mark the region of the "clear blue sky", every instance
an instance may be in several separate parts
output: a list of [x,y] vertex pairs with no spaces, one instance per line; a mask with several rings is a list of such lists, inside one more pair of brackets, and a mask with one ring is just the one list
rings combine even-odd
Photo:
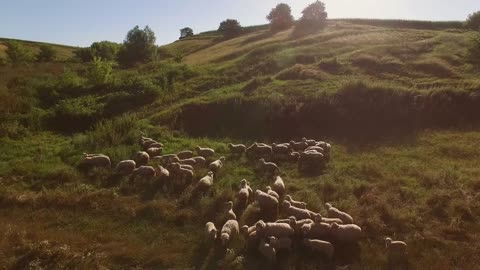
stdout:
[[[302,9],[314,0],[286,0],[282,1],[268,0],[125,0],[2,0],[0,14],[0,37],[4,37],[64,44],[79,46],[87,46],[96,41],[106,40],[122,42],[128,30],[137,25],[149,25],[156,34],[158,44],[170,43],[178,38],[180,29],[186,26],[192,27],[195,33],[210,30],[216,29],[221,21],[227,18],[234,18],[239,20],[243,26],[267,23],[265,17],[271,8],[280,2],[288,3],[292,7],[294,16],[298,18]],[[434,20],[464,20],[468,14],[480,9],[480,0],[324,0],[330,18],[384,18]]]

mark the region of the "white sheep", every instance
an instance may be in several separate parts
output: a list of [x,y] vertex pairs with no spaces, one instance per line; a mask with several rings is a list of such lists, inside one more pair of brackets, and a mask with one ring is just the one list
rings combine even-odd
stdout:
[[277,250],[286,250],[290,251],[292,250],[292,246],[293,240],[292,242],[291,238],[286,237],[282,237],[278,238],[274,236],[269,236],[271,237],[268,237],[270,245]]
[[237,221],[235,220],[228,220],[224,225],[221,230],[221,234],[220,236],[222,245],[224,246],[228,244],[231,240],[238,236],[239,232],[239,225]]
[[317,213],[315,219],[314,219],[316,223],[322,222],[325,223],[331,224],[335,223],[339,224],[343,224],[343,221],[341,219],[337,218],[327,218],[322,216],[321,214]]
[[245,153],[246,149],[246,146],[242,144],[235,144],[229,143],[228,146],[232,154],[237,154],[241,155],[241,154]]
[[117,165],[115,169],[115,172],[121,175],[130,175],[136,167],[136,164],[134,160],[123,160],[125,161],[120,161]]
[[304,245],[309,248],[314,252],[319,254],[324,255],[329,259],[333,258],[334,251],[334,247],[330,242],[314,239],[304,239]]
[[298,152],[291,152],[289,155],[289,159],[294,162],[297,162],[300,158],[300,153]]
[[145,178],[152,178],[156,176],[156,169],[151,166],[141,166],[133,170],[131,177],[133,178],[137,176],[139,176]]
[[313,219],[314,217],[309,210],[305,209],[303,209],[292,206],[290,202],[288,201],[283,201],[282,206],[282,208],[287,215],[289,216],[293,216],[297,219]]
[[240,228],[240,233],[246,238],[254,232],[256,231],[256,227],[255,225],[251,226],[245,225]]
[[270,263],[272,264],[276,263],[276,251],[274,247],[270,244],[265,241],[265,239],[262,239],[259,244],[258,249],[259,253]]
[[216,240],[217,235],[218,231],[213,222],[207,222],[205,226],[205,239],[207,239],[207,241],[212,241],[212,242]]
[[302,225],[301,229],[300,229],[302,233],[305,238],[318,239],[323,239],[330,238],[332,235],[332,224],[322,223],[309,223],[311,224],[306,224]]
[[189,165],[183,164],[180,163],[181,168],[190,170],[194,172],[194,170],[193,166]]
[[385,244],[388,254],[388,256],[389,262],[393,264],[399,262],[404,262],[408,260],[408,256],[407,245],[405,242],[401,241],[392,241],[392,239],[386,236],[385,240]]
[[161,178],[169,178],[170,174],[170,172],[165,168],[157,164],[155,167],[156,171],[156,175]]
[[274,183],[272,184],[272,188],[279,196],[283,196],[285,193],[286,187],[285,189],[285,184],[283,180],[280,176],[276,175],[274,179]]
[[209,169],[210,170],[214,172],[216,172],[224,166],[225,158],[226,157],[219,157],[221,158],[217,160],[211,163],[210,162]]
[[330,203],[326,203],[325,205],[327,208],[327,216],[330,218],[338,218],[343,221],[344,224],[353,224],[353,219],[348,213],[341,211],[338,209],[332,206]]
[[280,199],[280,197],[277,192],[273,191],[271,187],[269,186],[267,186],[266,189],[266,193],[278,199]]
[[135,155],[134,159],[136,163],[137,166],[142,166],[147,165],[150,157],[148,153],[143,151],[138,151]]
[[253,192],[248,183],[246,179],[242,179],[240,183],[240,189],[237,195],[238,201],[245,207],[248,205],[249,199]]
[[101,154],[89,154],[85,153],[82,155],[84,155],[83,159],[81,163],[83,166],[96,167],[106,167],[110,168],[111,166],[111,162],[109,157],[105,155]]
[[314,140],[310,139],[308,139],[304,137],[303,139],[302,137],[302,142],[308,143],[306,144],[309,146],[314,146],[318,143]]
[[173,163],[171,168],[175,178],[179,178],[185,182],[188,183],[192,182],[194,174],[195,173],[191,170],[182,168],[180,164],[178,163]]
[[269,222],[265,223],[265,222],[261,220],[256,223],[256,231],[258,235],[263,237],[264,235],[265,237],[274,236],[279,238],[282,237],[289,237],[293,236],[295,232],[293,228],[289,224],[283,223],[273,223]]
[[213,185],[213,181],[214,173],[210,171],[209,171],[206,176],[205,176],[198,181],[195,186],[195,189],[194,189],[196,193],[204,193],[208,191],[211,187]]
[[154,148],[159,148],[163,149],[164,147],[165,146],[161,143],[155,142],[154,143],[147,145],[149,146],[145,149]]
[[299,156],[298,163],[299,169],[321,169],[325,167],[325,158],[323,154],[316,151],[310,150],[312,151],[304,152],[300,153],[300,158]]
[[201,168],[205,167],[206,163],[206,159],[204,157],[196,156],[198,157],[194,157],[191,159],[195,160],[195,165],[197,168]]
[[276,212],[279,203],[278,199],[260,190],[256,190],[255,194],[255,198],[261,210],[264,211],[269,212],[275,210]]
[[233,210],[233,203],[234,202],[230,201],[225,204],[226,208],[226,219],[228,220],[232,220],[230,219],[236,220],[237,218],[237,217]]
[[271,162],[266,162],[264,158],[261,158],[259,161],[260,169],[261,169],[263,173],[267,173],[270,175],[275,175],[276,173],[280,173],[280,169],[279,168],[275,163]]
[[279,144],[273,143],[272,146],[272,150],[274,155],[289,155],[291,152],[291,150],[288,144]]
[[198,145],[195,149],[198,155],[206,158],[213,157],[215,154],[215,150],[211,148],[203,148],[199,146]]
[[305,219],[297,220],[294,216],[290,216],[288,220],[289,220],[288,224],[295,230],[295,232],[300,234],[302,231],[302,226],[306,224],[312,224],[315,222],[311,219]]
[[299,201],[294,200],[290,195],[286,195],[285,198],[285,200],[289,201],[292,206],[302,209],[306,209],[307,205],[307,203]]
[[303,152],[307,152],[314,151],[324,154],[322,155],[325,155],[325,151],[322,147],[318,146],[310,146]]
[[272,147],[268,145],[264,144],[255,143],[246,149],[246,153],[248,157],[261,157],[259,156],[267,157],[271,156],[273,152]]
[[179,159],[188,159],[193,157],[193,152],[188,150],[184,151],[182,151],[176,154]]
[[362,238],[363,234],[361,228],[357,225],[353,224],[349,224],[341,225],[343,224],[332,223],[331,225],[332,233],[333,237],[339,241],[344,242],[357,242]]
[[300,142],[290,141],[290,144],[289,142],[291,149],[292,147],[292,150],[296,151],[300,151],[300,152],[305,150],[308,146],[308,144],[304,142]]
[[157,156],[152,158],[153,160],[162,162],[164,164],[168,164],[175,161],[172,160],[179,160],[177,155],[175,154],[165,154],[167,155]]
[[176,161],[175,160],[177,159],[173,158],[174,162],[177,162],[181,164],[182,165],[187,165],[192,166],[192,167],[196,165],[196,160],[192,158],[187,159],[183,159]]
[[146,151],[151,157],[160,156],[162,155],[163,148],[157,147],[151,147],[146,150]]

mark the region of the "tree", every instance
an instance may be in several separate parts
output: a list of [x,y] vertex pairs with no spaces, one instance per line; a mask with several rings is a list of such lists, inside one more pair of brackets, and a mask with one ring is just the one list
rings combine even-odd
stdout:
[[476,30],[480,31],[480,10],[469,15],[466,21],[466,24],[467,28],[474,30]]
[[226,38],[232,38],[237,36],[240,35],[243,30],[243,29],[238,21],[233,19],[228,19],[222,22],[221,21],[218,31]]
[[11,40],[13,41],[8,41],[6,44],[7,49],[6,52],[8,59],[11,63],[22,63],[31,62],[33,59],[33,54],[31,50],[31,49],[25,47],[21,44],[19,42],[15,41]]
[[302,12],[303,15],[297,24],[295,31],[295,34],[303,35],[308,34],[314,33],[322,29],[326,26],[327,22],[327,17],[328,15],[325,9],[325,4],[322,2],[317,0],[317,1],[311,4],[305,8]]
[[279,31],[287,29],[291,27],[294,23],[294,19],[291,13],[291,9],[290,6],[284,3],[279,3],[276,7],[272,9],[268,16],[266,18],[270,21],[271,25],[271,30],[274,31]]
[[99,42],[94,42],[90,47],[93,57],[96,57],[101,58],[105,60],[112,61],[116,60],[118,52],[119,52],[121,45],[113,42],[107,41],[103,41]]
[[180,30],[181,34],[181,35],[179,39],[183,39],[194,35],[194,34],[193,30],[189,27],[185,27],[187,28],[184,28]]
[[56,53],[55,49],[51,46],[46,44],[44,44],[40,46],[40,51],[37,55],[37,61],[42,62],[50,62],[55,60]]
[[94,56],[94,54],[90,47],[85,47],[87,48],[79,48],[74,51],[75,57],[81,61],[84,62],[90,62],[93,60]]
[[129,31],[124,42],[122,47],[119,52],[118,59],[121,64],[125,66],[132,66],[138,63],[145,63],[151,61],[155,58],[157,46],[156,48],[155,44],[156,38],[154,33],[147,25],[143,30],[138,27],[140,26],[136,26],[131,30]]

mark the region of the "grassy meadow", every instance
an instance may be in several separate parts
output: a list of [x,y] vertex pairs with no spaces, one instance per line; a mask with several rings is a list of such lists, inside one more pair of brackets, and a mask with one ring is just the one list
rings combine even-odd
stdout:
[[[456,23],[402,23],[399,27],[390,21],[366,20],[331,20],[326,29],[314,35],[294,39],[290,30],[272,34],[264,27],[251,28],[239,38],[224,40],[215,32],[204,33],[162,47],[166,59],[128,69],[114,68],[110,81],[100,84],[90,83],[87,64],[64,62],[40,63],[16,66],[4,64],[0,68],[0,268],[12,269],[267,269],[268,265],[261,258],[247,253],[242,239],[233,243],[234,252],[245,259],[232,261],[219,257],[204,243],[203,232],[206,221],[221,222],[224,202],[234,199],[241,179],[248,179],[254,189],[264,189],[270,181],[257,174],[253,161],[230,156],[226,143],[281,142],[308,136],[332,143],[332,159],[321,176],[306,176],[299,173],[294,163],[278,161],[289,194],[308,203],[309,209],[325,213],[324,202],[331,202],[351,215],[366,234],[360,245],[360,256],[348,269],[385,269],[386,257],[383,239],[386,235],[408,242],[410,269],[477,269],[480,262],[480,126],[480,72],[466,60],[471,40],[480,34],[459,27]],[[101,169],[86,174],[77,169],[83,152],[107,154],[115,163],[130,158],[139,149],[138,140],[141,131],[164,144],[166,154],[200,146],[210,146],[228,159],[215,180],[211,196],[193,199],[191,186],[180,192],[170,192],[151,185],[133,186],[128,180]],[[281,269],[318,269],[313,261],[294,254],[283,261]],[[239,223],[250,225],[257,212],[254,207],[243,213]],[[203,177],[207,171],[198,170],[195,179]]]

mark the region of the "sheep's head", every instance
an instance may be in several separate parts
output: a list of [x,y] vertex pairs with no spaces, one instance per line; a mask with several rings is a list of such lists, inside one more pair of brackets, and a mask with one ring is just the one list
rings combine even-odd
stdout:
[[240,184],[243,188],[244,187],[247,185],[247,180],[246,179],[242,179],[240,182]]
[[308,233],[311,229],[311,224],[305,224],[301,226],[301,232],[304,234],[302,235],[307,235]]
[[387,237],[383,240],[385,240],[385,245],[387,249],[391,244],[392,240],[392,239],[388,237]]
[[200,146],[197,146],[196,145],[195,150],[199,151],[201,149]]
[[330,203],[325,203],[326,208],[329,209],[333,207]]
[[259,234],[266,226],[266,223],[262,220],[260,220],[255,224],[256,230]]
[[290,195],[286,195],[285,198],[286,201],[292,201],[292,197]]
[[219,158],[220,161],[225,162],[226,158],[223,156]]
[[289,225],[293,228],[296,226],[297,222],[297,220],[295,216],[290,216],[289,219]]
[[249,229],[248,225],[245,225],[240,228],[240,233],[246,237],[247,235],[248,237],[248,229]]
[[303,142],[306,142],[307,140],[306,136],[305,138],[304,136],[302,139]]
[[340,228],[339,227],[339,225],[335,222],[334,222],[331,224],[331,228],[334,229]]
[[226,233],[222,233],[220,238],[221,240],[222,245],[226,245],[228,242],[230,238],[230,235]]
[[322,215],[320,213],[316,213],[314,217],[314,222],[317,223],[321,223],[323,219]]
[[207,174],[208,176],[213,177],[214,175],[215,174],[211,171],[210,170]]
[[283,207],[286,209],[290,208],[291,207],[291,203],[288,201],[283,201],[282,206]]
[[269,186],[266,187],[267,192],[273,189]]
[[225,208],[226,206],[227,210],[229,210],[233,208],[233,202],[231,201],[229,201],[225,203]]
[[265,163],[265,159],[264,158],[260,158],[262,159],[259,159],[259,163]]
[[268,238],[270,245],[276,245],[278,239],[274,236],[272,236],[268,237]]

